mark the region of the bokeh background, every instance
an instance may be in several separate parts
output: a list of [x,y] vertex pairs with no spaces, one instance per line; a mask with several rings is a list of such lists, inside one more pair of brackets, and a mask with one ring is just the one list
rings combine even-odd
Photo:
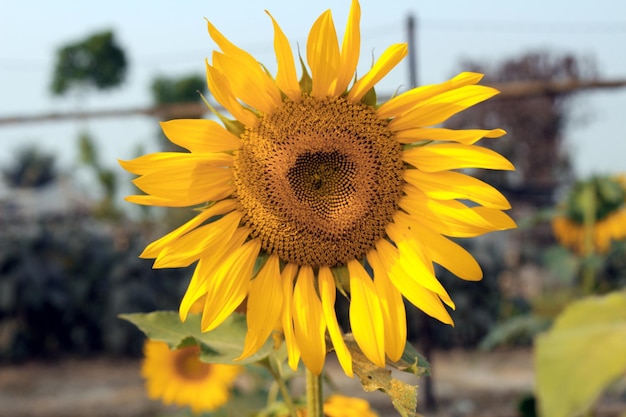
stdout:
[[[331,6],[338,33],[343,33],[350,2],[228,1],[113,1],[96,3],[61,0],[54,2],[5,2],[0,13],[0,344],[0,416],[71,416],[89,410],[103,416],[171,415],[176,412],[146,400],[137,368],[144,336],[117,314],[176,308],[192,272],[188,270],[151,270],[151,262],[137,259],[144,246],[191,215],[187,210],[142,209],[123,202],[123,196],[133,192],[131,178],[115,162],[152,151],[168,149],[157,122],[175,117],[209,117],[196,92],[204,88],[204,61],[215,47],[207,34],[205,18],[209,19],[230,39],[275,72],[271,21],[262,11],[270,10],[294,45],[304,51],[309,28],[320,13]],[[484,268],[486,278],[480,283],[463,283],[441,271],[441,277],[457,304],[454,329],[434,323],[411,309],[409,336],[416,346],[433,358],[434,377],[425,385],[422,403],[436,415],[520,415],[519,402],[533,390],[532,339],[563,306],[555,295],[577,285],[576,257],[556,244],[549,221],[553,208],[576,180],[595,174],[612,175],[626,171],[626,140],[622,128],[626,97],[626,4],[617,1],[433,2],[362,0],[360,74],[392,43],[410,42],[412,54],[377,86],[378,97],[386,97],[415,85],[441,82],[461,71],[485,72],[484,84],[500,87],[502,95],[449,120],[448,128],[505,128],[510,134],[490,145],[516,163],[517,171],[509,174],[485,172],[475,174],[505,192],[521,229],[460,243],[468,246]],[[625,251],[619,244],[598,268],[598,292],[624,287]],[[100,85],[62,67],[71,58],[79,61],[91,52],[101,52],[93,72],[105,77]],[[611,396],[607,410],[624,405]],[[103,62],[118,63],[107,72]]]

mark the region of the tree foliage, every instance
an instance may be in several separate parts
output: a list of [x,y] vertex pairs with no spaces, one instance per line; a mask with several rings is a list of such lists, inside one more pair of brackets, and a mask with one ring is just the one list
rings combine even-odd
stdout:
[[199,92],[204,92],[206,89],[205,79],[202,75],[194,74],[178,78],[173,78],[161,76],[156,78],[153,82],[151,87],[153,98],[155,104],[169,104],[174,103],[198,101],[200,98]]
[[17,151],[17,154],[13,161],[12,165],[2,170],[2,175],[7,185],[12,188],[39,188],[54,182],[57,176],[55,165],[55,159],[54,155],[44,153],[35,146],[23,148]]
[[84,88],[88,86],[92,86],[100,90],[105,90],[118,86],[124,81],[127,70],[127,61],[125,53],[116,41],[112,31],[104,31],[90,36],[85,40],[67,45],[58,50],[51,88],[54,95],[62,95],[72,88]]

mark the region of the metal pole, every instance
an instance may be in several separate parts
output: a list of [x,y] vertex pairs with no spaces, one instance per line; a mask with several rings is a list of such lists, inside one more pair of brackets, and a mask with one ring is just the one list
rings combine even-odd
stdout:
[[409,15],[407,21],[407,33],[409,74],[410,87],[415,88],[418,83],[417,53],[416,47],[417,45],[417,21],[413,15]]

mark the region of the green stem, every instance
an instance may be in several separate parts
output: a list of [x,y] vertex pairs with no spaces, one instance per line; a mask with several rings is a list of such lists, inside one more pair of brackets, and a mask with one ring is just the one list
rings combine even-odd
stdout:
[[297,411],[288,389],[284,381],[279,373],[275,371],[268,362],[267,367],[274,378],[277,384],[282,395],[284,401],[289,411],[290,417],[297,417]]
[[582,276],[582,291],[585,296],[593,292],[595,284],[595,273],[594,256],[595,252],[594,233],[594,228],[596,221],[596,204],[595,191],[592,185],[588,184],[583,192],[584,210],[583,214],[584,246],[584,256]]
[[307,369],[306,372],[306,385],[307,407],[307,417],[323,417],[322,385],[321,380],[321,376],[316,375]]

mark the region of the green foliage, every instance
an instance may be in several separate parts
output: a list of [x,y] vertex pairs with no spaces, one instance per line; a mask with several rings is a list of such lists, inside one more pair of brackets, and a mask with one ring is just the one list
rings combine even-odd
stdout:
[[51,89],[54,95],[62,95],[72,88],[76,87],[83,88],[87,86],[92,86],[100,90],[110,89],[119,85],[124,81],[127,69],[127,60],[123,50],[116,41],[112,31],[104,31],[90,36],[85,40],[67,45],[58,50]]
[[55,159],[54,155],[41,152],[37,146],[23,148],[18,150],[11,166],[2,170],[2,175],[7,185],[12,188],[39,188],[54,182],[57,176],[55,168]]
[[151,88],[154,102],[157,104],[166,104],[197,101],[201,98],[199,94],[206,90],[206,82],[204,76],[194,74],[179,78],[157,77],[153,82]]
[[178,348],[198,344],[201,348],[200,360],[211,363],[236,364],[242,365],[256,362],[267,357],[273,350],[273,342],[270,338],[258,352],[244,360],[234,361],[242,354],[247,327],[245,315],[238,313],[234,313],[225,320],[218,328],[206,333],[201,331],[201,314],[190,314],[185,322],[181,322],[178,313],[173,311],[157,311],[146,314],[124,314],[120,317],[134,324],[151,339],[165,342],[172,348]]
[[148,242],[141,237],[141,231],[131,225],[121,225],[118,229],[87,216],[74,213],[63,217],[26,221],[3,218],[0,222],[0,328],[0,361],[20,361],[35,358],[61,357],[66,355],[104,353],[119,355],[140,355],[144,337],[135,327],[120,321],[116,315],[125,312],[139,312],[176,308],[187,284],[189,272],[183,269],[153,270],[150,261],[138,259],[137,255]]
[[541,415],[548,417],[568,417],[582,414],[588,410],[607,386],[617,380],[626,370],[626,295],[626,291],[618,291],[602,297],[589,297],[573,303],[557,318],[552,329],[536,338],[536,348],[535,363],[537,375],[537,384],[536,389]]
[[542,317],[532,314],[525,314],[516,316],[497,324],[482,341],[480,345],[480,349],[492,349],[498,346],[507,345],[529,345],[533,339],[535,335],[545,330],[550,326],[551,322],[549,318]]

